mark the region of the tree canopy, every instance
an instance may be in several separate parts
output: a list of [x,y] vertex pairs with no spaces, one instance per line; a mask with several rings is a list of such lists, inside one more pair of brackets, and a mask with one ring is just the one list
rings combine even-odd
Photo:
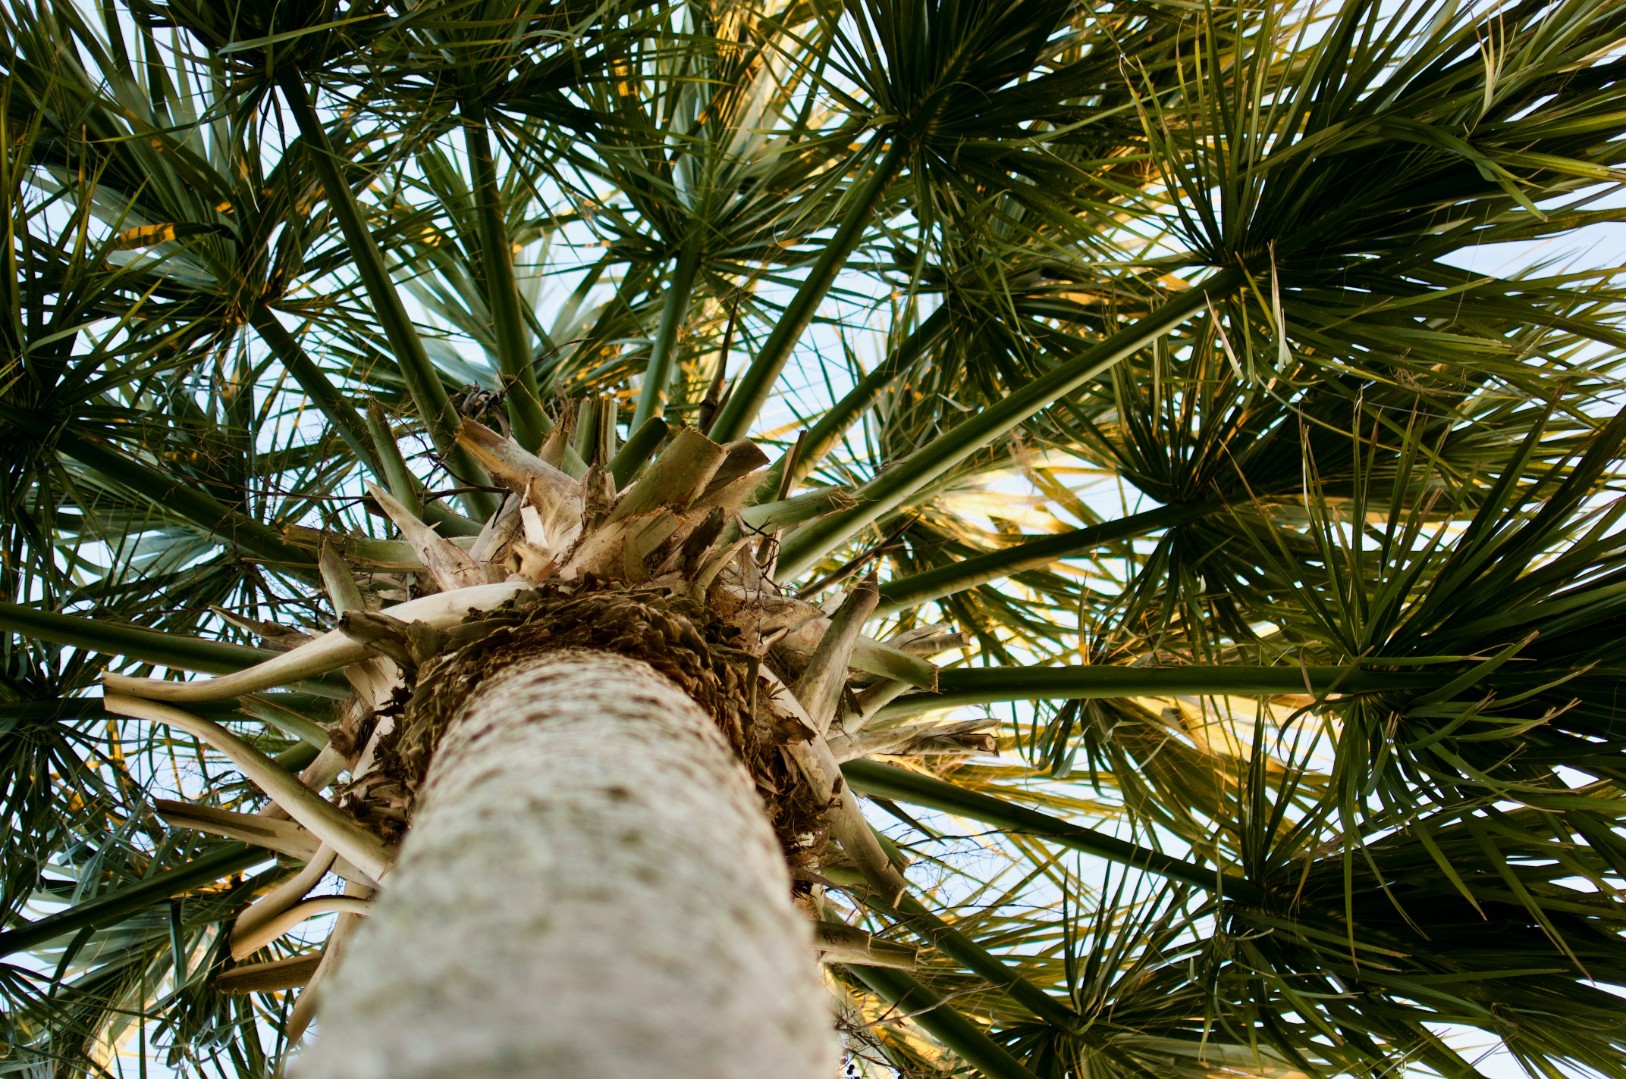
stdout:
[[[401,532],[389,501],[466,547],[504,495],[467,433],[477,420],[578,478],[596,468],[626,489],[688,430],[725,446],[750,437],[772,462],[728,526],[767,578],[828,613],[871,576],[879,593],[865,633],[885,643],[845,699],[846,774],[911,885],[895,907],[835,871],[820,878],[825,913],[898,962],[827,966],[859,1073],[1023,1077],[1476,1073],[1477,1047],[1498,1040],[1531,1075],[1626,1074],[1626,703],[1626,532],[1621,531],[1623,294],[1608,229],[1626,219],[1626,7],[1613,0],[1238,2],[1043,0],[353,0],[14,0],[0,9],[0,135],[9,263],[0,279],[0,880],[4,1070],[26,1075],[132,1074],[150,1059],[202,1074],[271,1075],[284,1051],[296,995],[234,969],[224,925],[289,873],[260,848],[198,820],[267,804],[231,762],[195,734],[102,708],[101,676],[238,671],[334,625],[336,561],[372,592],[421,572],[425,538]],[[292,772],[326,746],[345,683],[329,675],[196,709]],[[309,925],[260,954],[308,966],[322,932]]]

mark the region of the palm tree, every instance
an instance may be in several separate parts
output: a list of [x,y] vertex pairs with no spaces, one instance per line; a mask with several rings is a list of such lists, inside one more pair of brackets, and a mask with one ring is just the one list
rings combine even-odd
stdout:
[[1619,275],[1568,253],[1622,218],[1626,9],[1612,0],[1334,4],[931,0],[629,3],[327,0],[18,0],[0,11],[7,253],[0,367],[3,797],[5,1070],[19,1074],[276,1073],[296,1047],[303,1074],[836,1075],[1000,1076],[1477,1075],[1478,1046],[1496,1042],[1531,1075],[1625,1074],[1626,565]]

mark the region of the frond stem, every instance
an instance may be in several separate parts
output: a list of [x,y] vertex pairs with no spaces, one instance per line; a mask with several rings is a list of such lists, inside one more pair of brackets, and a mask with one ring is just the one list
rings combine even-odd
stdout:
[[742,375],[714,422],[709,436],[721,444],[743,438],[765,404],[794,347],[834,283],[836,276],[857,248],[875,212],[907,157],[907,143],[900,139],[892,142],[863,186],[854,190],[851,204],[843,207],[843,220],[818,257],[769,336]]
[[1032,835],[1071,849],[1150,872],[1187,885],[1241,899],[1258,898],[1258,889],[1243,879],[1128,842],[996,797],[960,787],[940,779],[874,761],[854,760],[841,765],[842,773],[856,792],[962,815],[1009,831]]
[[1035,1075],[979,1028],[915,978],[899,970],[850,964],[847,969],[869,988],[891,1004],[905,1011],[913,1022],[936,1038],[981,1074],[992,1079],[1036,1079]]
[[877,616],[884,616],[1027,570],[1043,567],[1059,559],[1080,556],[1095,548],[1201,519],[1225,505],[1220,499],[1201,502],[1166,506],[1058,534],[1044,536],[888,582],[881,587]]
[[462,125],[467,154],[470,159],[482,266],[497,352],[497,361],[506,392],[504,404],[518,442],[530,449],[538,448],[550,425],[544,416],[518,284],[516,279],[510,235],[505,220],[488,126],[482,109],[465,103],[462,110]]
[[1165,334],[1208,305],[1212,296],[1224,295],[1241,286],[1247,280],[1241,269],[1224,270],[1019,389],[890,466],[856,491],[851,505],[800,527],[783,540],[778,565],[780,575],[788,580],[811,568],[839,546],[967,458]]
[[[433,365],[390,275],[383,256],[339,168],[339,158],[322,126],[300,72],[291,70],[278,77],[277,83],[309,148],[310,155],[326,196],[354,257],[355,266],[411,394],[440,455],[465,483],[482,484],[485,474],[456,442],[457,416],[438,371]],[[487,491],[472,491],[464,495],[474,516],[488,518],[498,507]]]
[[677,340],[683,324],[702,259],[704,227],[696,224],[678,254],[671,281],[665,296],[635,412],[629,430],[636,431],[650,419],[663,416],[674,367]]

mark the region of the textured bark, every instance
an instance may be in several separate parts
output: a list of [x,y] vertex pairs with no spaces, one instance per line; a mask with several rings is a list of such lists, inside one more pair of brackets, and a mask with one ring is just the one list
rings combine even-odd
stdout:
[[432,764],[414,825],[371,917],[359,929],[321,1001],[316,1041],[296,1071],[300,1079],[416,1079],[430,1076],[709,1079],[833,1079],[839,1067],[830,1004],[819,982],[809,928],[791,906],[789,874],[748,777],[709,718],[672,684],[641,662],[595,653],[555,652],[524,659],[484,682],[457,714]]

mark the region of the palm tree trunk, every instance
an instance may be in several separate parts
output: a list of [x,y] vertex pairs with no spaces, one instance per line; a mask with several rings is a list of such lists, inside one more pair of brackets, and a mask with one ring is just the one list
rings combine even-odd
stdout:
[[332,982],[324,986],[316,1043],[295,1073],[303,1079],[414,1079],[418,1077],[607,1077],[833,1079],[839,1066],[829,999],[819,984],[810,931],[791,903],[789,874],[749,778],[710,719],[677,687],[642,662],[598,653],[554,651],[525,658],[495,674],[458,710],[430,769],[415,822],[374,914],[361,926]]

